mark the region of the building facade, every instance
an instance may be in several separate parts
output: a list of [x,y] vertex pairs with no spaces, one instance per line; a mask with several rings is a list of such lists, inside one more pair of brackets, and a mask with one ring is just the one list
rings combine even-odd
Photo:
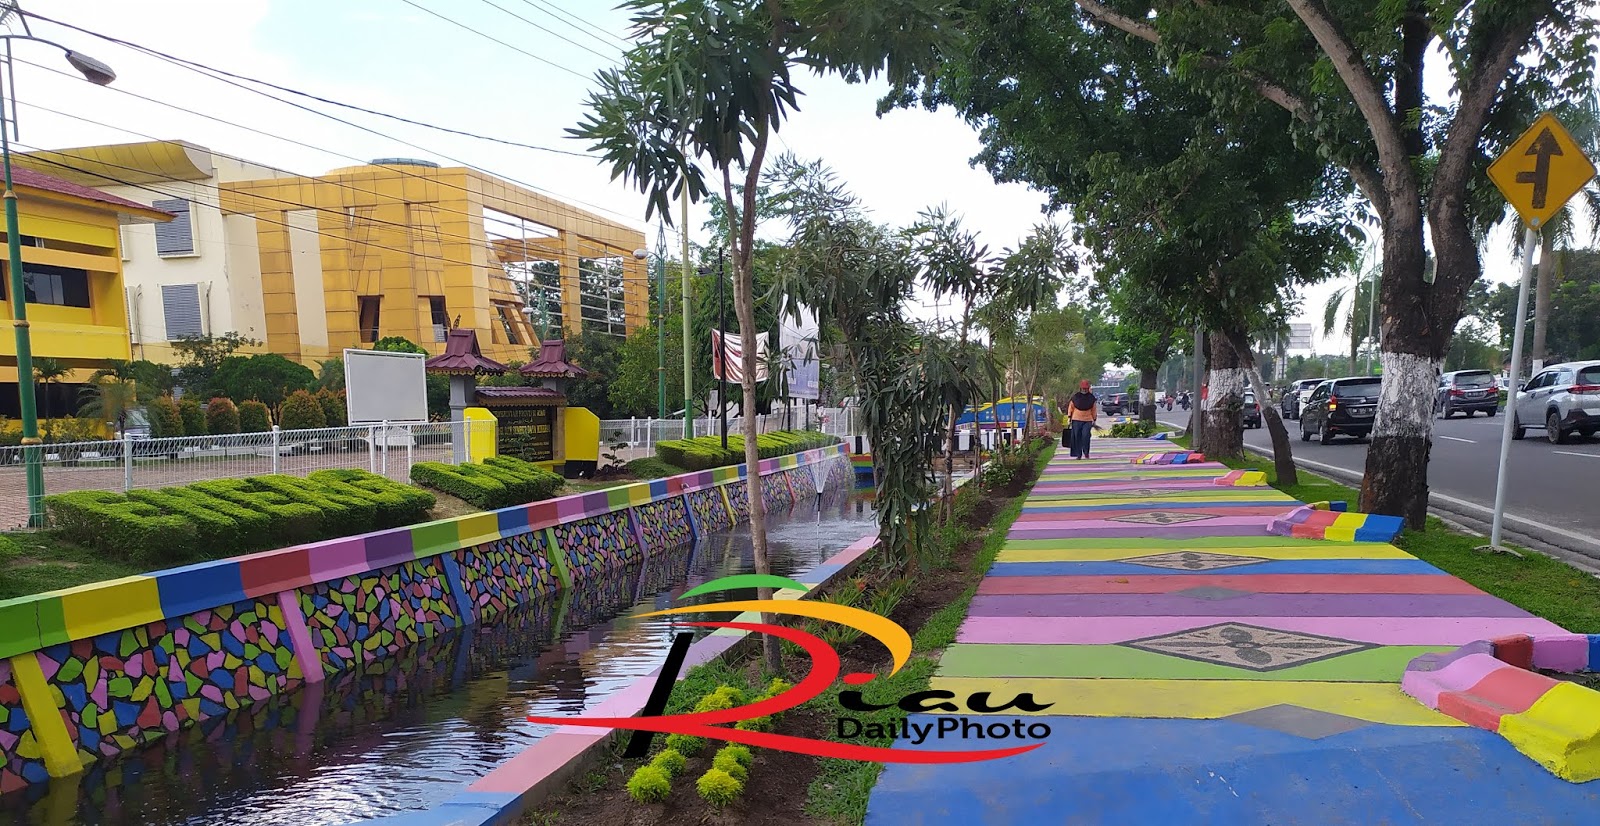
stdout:
[[[70,415],[76,411],[76,390],[94,371],[107,366],[111,359],[132,359],[122,265],[120,229],[127,226],[145,229],[174,217],[150,206],[29,169],[14,169],[31,353],[37,367],[39,359],[53,359],[69,371],[40,389],[39,414]],[[11,421],[20,417],[16,339],[9,329],[0,339],[0,416]],[[13,313],[9,264],[0,264],[0,312],[9,320]]]
[[541,339],[591,330],[623,336],[644,325],[648,311],[647,275],[633,251],[645,247],[642,232],[477,171],[406,159],[385,159],[316,176],[298,176],[175,140],[35,152],[23,162],[177,214],[172,227],[129,229],[125,254],[135,357],[175,364],[172,342],[188,336],[236,333],[260,343],[249,350],[278,353],[310,366],[390,336],[404,337],[435,354],[443,352],[448,328],[476,330],[485,355],[500,361],[527,361]]

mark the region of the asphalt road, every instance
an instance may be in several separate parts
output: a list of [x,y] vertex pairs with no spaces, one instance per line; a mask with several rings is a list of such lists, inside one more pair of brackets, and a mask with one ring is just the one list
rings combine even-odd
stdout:
[[[1595,507],[1600,484],[1600,438],[1585,439],[1575,434],[1567,445],[1550,445],[1541,430],[1529,430],[1524,440],[1510,443],[1507,504],[1508,528],[1536,535],[1539,527],[1547,528],[1552,537],[1538,537],[1578,550],[1592,551],[1600,547],[1600,508]],[[1429,471],[1429,486],[1436,506],[1476,516],[1474,505],[1486,511],[1494,505],[1498,453],[1503,423],[1502,416],[1488,417],[1478,414],[1470,418],[1436,419]],[[1367,441],[1338,437],[1331,445],[1300,441],[1299,421],[1286,421],[1295,457],[1361,474],[1365,468]],[[1269,432],[1264,428],[1245,431],[1245,444],[1271,451]],[[1181,428],[1187,425],[1189,413],[1176,409],[1158,412],[1158,419]]]

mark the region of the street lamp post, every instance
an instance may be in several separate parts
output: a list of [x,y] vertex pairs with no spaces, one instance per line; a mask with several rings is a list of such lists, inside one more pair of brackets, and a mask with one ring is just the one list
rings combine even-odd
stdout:
[[[30,527],[42,527],[44,522],[42,460],[34,390],[30,335],[26,309],[26,285],[23,271],[17,198],[14,188],[10,150],[11,126],[6,123],[9,100],[13,84],[8,84],[0,93],[0,164],[3,168],[5,225],[7,234],[9,286],[16,346],[18,392],[21,411],[22,437]],[[108,65],[53,42],[27,34],[0,34],[0,41],[21,40],[39,42],[62,50],[68,62],[88,80],[98,85],[107,85],[115,79],[115,73]]]
[[[658,420],[665,420],[667,414],[666,403],[665,327],[667,297],[665,291],[665,237],[663,228],[658,229],[658,251],[654,264],[653,281],[656,287],[656,311],[654,320],[658,335],[658,366],[657,370],[658,398]],[[649,251],[642,248],[634,251],[633,255],[636,260],[645,261],[649,260]]]

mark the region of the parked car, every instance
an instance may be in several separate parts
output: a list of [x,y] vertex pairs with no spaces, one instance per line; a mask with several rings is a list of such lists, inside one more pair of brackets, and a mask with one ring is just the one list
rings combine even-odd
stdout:
[[1301,435],[1302,441],[1310,441],[1315,433],[1321,444],[1328,444],[1337,436],[1365,437],[1371,434],[1381,388],[1381,379],[1377,377],[1347,377],[1324,381],[1312,390],[1302,408],[1300,416]]
[[1499,410],[1499,387],[1494,375],[1486,370],[1465,370],[1441,374],[1434,404],[1434,413],[1447,419],[1462,411],[1470,418],[1474,412],[1481,412],[1493,417]]
[[1600,431],[1600,360],[1564,363],[1547,367],[1516,392],[1513,407],[1513,438],[1522,439],[1528,428],[1544,428],[1547,440],[1553,444],[1563,444],[1573,432],[1589,438]]
[[1321,378],[1299,380],[1290,384],[1280,399],[1280,412],[1283,418],[1290,420],[1298,419],[1305,400],[1314,389],[1327,379]]
[[1263,419],[1261,408],[1253,391],[1246,391],[1243,395],[1242,421],[1245,428],[1258,429],[1262,427]]
[[1102,413],[1106,415],[1122,415],[1127,411],[1128,393],[1111,393],[1102,398],[1100,404]]

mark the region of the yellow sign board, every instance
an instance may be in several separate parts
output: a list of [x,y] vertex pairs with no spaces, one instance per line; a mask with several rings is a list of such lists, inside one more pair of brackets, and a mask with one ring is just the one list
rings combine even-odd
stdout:
[[1532,126],[1489,166],[1488,175],[1529,227],[1540,228],[1596,175],[1596,167],[1554,115],[1547,112],[1539,117]]

